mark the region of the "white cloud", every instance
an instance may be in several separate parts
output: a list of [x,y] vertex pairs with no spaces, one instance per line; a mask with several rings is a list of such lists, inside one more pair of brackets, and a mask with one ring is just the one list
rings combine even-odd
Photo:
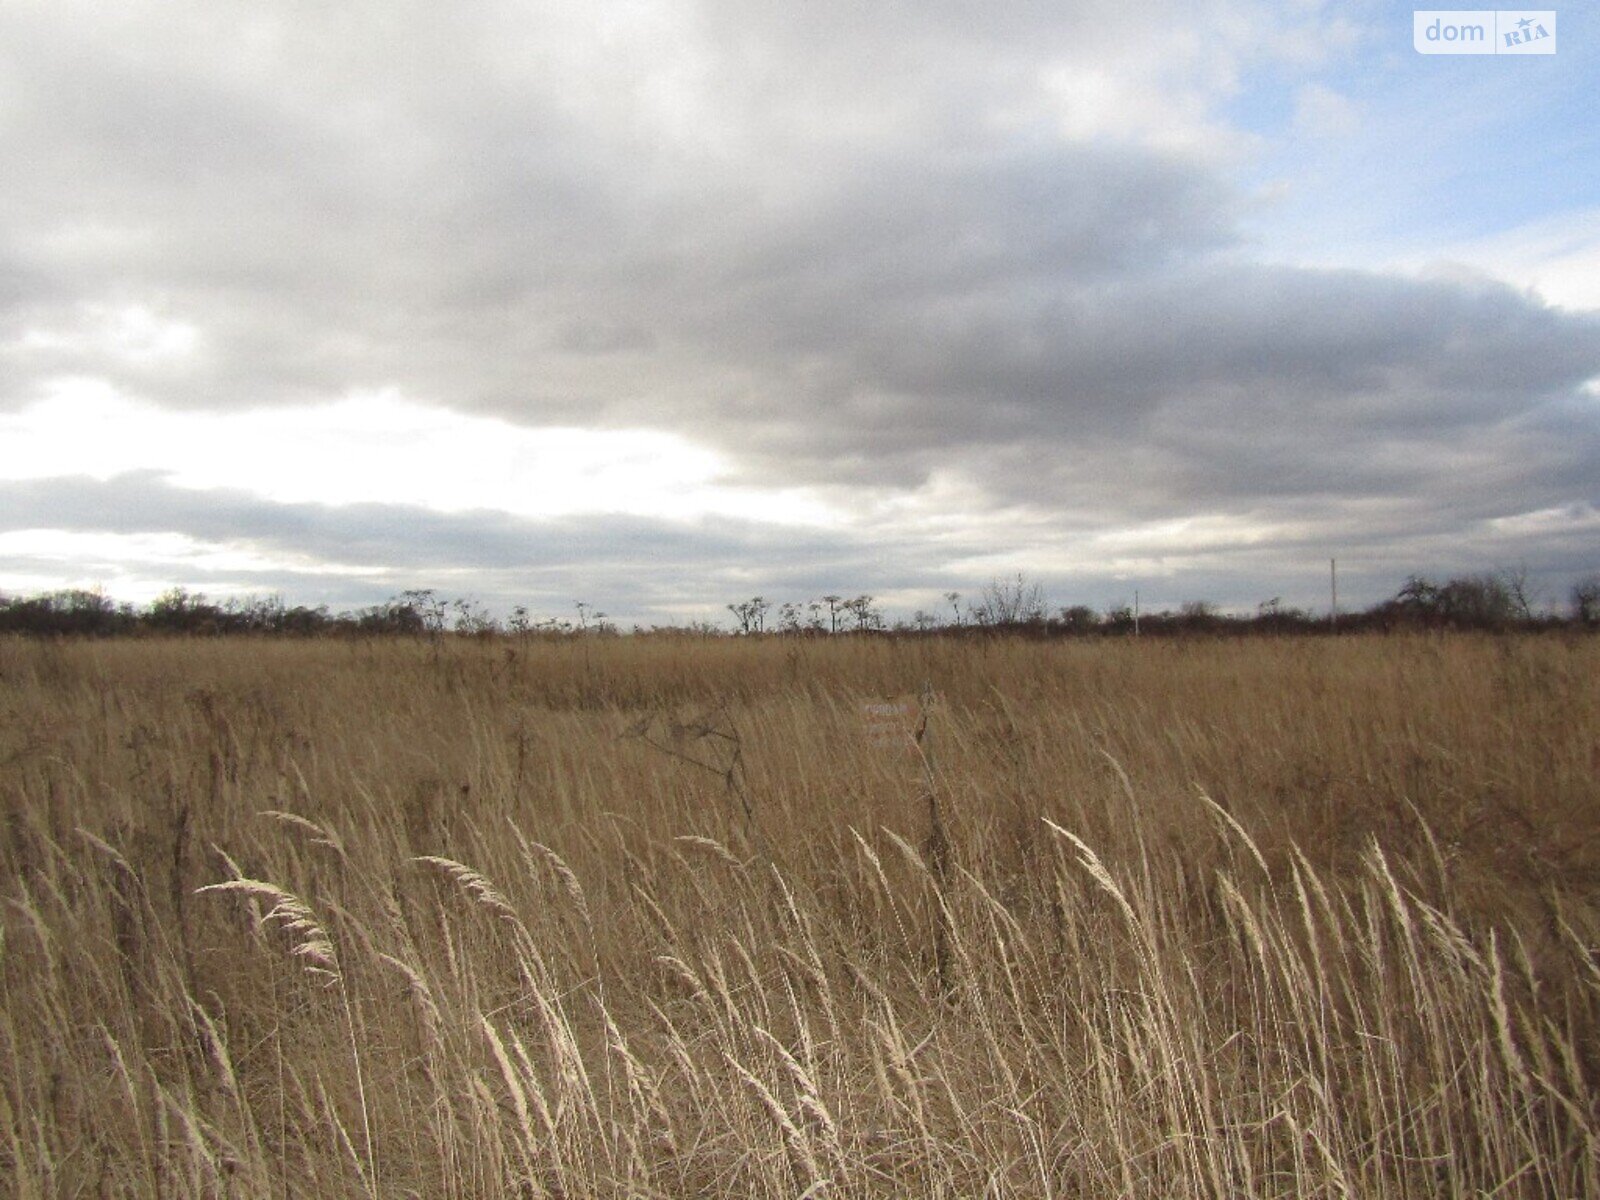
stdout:
[[1312,82],[1302,85],[1296,92],[1293,125],[1296,132],[1304,137],[1329,138],[1348,136],[1360,128],[1360,108],[1351,98],[1323,84]]
[[1600,311],[1600,208],[1585,208],[1540,219],[1483,238],[1410,254],[1395,261],[1396,268],[1441,275],[1467,270],[1529,289],[1548,303],[1572,310]]
[[179,574],[226,572],[242,573],[285,570],[309,576],[382,575],[383,570],[283,553],[267,554],[242,543],[202,539],[176,532],[116,533],[40,528],[0,531],[0,559],[14,558],[71,564],[80,573],[85,564],[93,564],[100,572],[137,570]]
[[59,327],[26,327],[3,351],[23,361],[42,355],[104,357],[136,367],[180,362],[193,356],[201,344],[200,329],[190,322],[162,316],[142,305],[84,304],[73,314],[70,323]]
[[798,489],[739,487],[722,482],[728,470],[720,456],[678,434],[644,429],[533,428],[409,402],[393,390],[355,394],[325,405],[202,413],[180,413],[129,400],[101,380],[56,380],[48,397],[15,414],[0,414],[0,479],[40,479],[76,474],[103,480],[134,471],[161,471],[179,486],[194,489],[238,488],[279,503],[416,505],[445,513],[484,509],[540,518],[585,513],[619,513],[686,519],[722,514],[787,523],[830,523],[836,517],[823,503]]

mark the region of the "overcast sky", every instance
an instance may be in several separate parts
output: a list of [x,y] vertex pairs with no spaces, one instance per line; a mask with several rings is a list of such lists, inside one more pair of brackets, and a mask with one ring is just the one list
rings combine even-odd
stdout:
[[1410,6],[1371,2],[1159,0],[1122,6],[735,0],[360,2],[293,0],[3,0],[0,20],[0,592],[91,586],[142,603],[170,586],[353,608],[415,586],[565,617],[579,600],[644,624],[718,616],[730,600],[872,593],[897,616],[1023,570],[1058,604],[1207,600],[1245,610],[1270,597],[1326,609],[1328,558],[1340,559],[1341,597],[1364,604],[1393,593],[1406,575],[1524,567],[1552,601],[1600,564],[1600,29],[1592,4],[1560,10],[1555,55],[1417,55]]

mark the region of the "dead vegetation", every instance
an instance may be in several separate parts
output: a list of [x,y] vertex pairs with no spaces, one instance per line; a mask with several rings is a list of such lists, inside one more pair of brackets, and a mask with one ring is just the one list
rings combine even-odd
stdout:
[[[15,1195],[284,1196],[1600,1196],[1600,643],[1588,638],[1419,637],[1159,643],[703,640],[0,643],[0,1174]],[[922,749],[884,739],[860,704],[932,686]]]

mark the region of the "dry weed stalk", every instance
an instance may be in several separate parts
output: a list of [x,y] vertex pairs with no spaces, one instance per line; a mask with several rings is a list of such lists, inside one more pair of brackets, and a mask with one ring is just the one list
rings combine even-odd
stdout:
[[[55,646],[44,687],[30,645],[0,647],[0,1170],[21,1196],[88,1194],[498,1196],[959,1196],[1375,1197],[1600,1195],[1600,808],[1592,751],[1600,735],[1600,640],[1536,638],[1074,644],[856,639],[804,643],[599,639],[500,646],[443,638],[429,643],[147,642]],[[938,771],[925,733],[917,779],[850,737],[857,697],[898,694],[919,678],[937,682]],[[209,847],[232,895],[295,968],[280,969],[222,906],[188,900],[200,847]]]

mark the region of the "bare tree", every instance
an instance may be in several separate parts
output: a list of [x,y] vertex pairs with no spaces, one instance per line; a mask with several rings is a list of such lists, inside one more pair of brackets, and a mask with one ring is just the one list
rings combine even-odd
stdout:
[[400,607],[408,610],[420,620],[425,631],[432,635],[438,635],[444,631],[448,606],[448,602],[437,594],[434,589],[413,589],[402,592],[400,597],[401,603]]
[[454,625],[455,631],[461,634],[484,636],[498,632],[499,626],[494,616],[480,605],[462,597],[451,602],[451,606],[456,615]]
[[836,634],[838,630],[838,615],[843,599],[840,595],[827,595],[821,598],[828,605],[830,633]]
[[757,596],[747,601],[726,606],[735,616],[739,623],[739,632],[745,635],[758,634],[764,632],[765,615],[772,605],[763,597]]
[[1420,576],[1409,576],[1391,604],[1396,611],[1426,620],[1461,626],[1489,628],[1502,627],[1515,621],[1520,615],[1519,605],[1504,577],[1498,573],[1454,577],[1441,585]]
[[1007,627],[1042,622],[1045,612],[1045,600],[1042,588],[1038,583],[1028,581],[1020,572],[1011,580],[995,579],[983,589],[982,598],[973,613],[979,623],[988,626]]
[[878,627],[881,623],[881,613],[872,607],[873,596],[862,594],[844,603],[843,607],[855,618],[857,631],[862,631]]
[[1600,574],[1592,574],[1577,581],[1573,586],[1571,593],[1572,613],[1575,620],[1583,624],[1593,626],[1600,625]]
[[1539,603],[1540,598],[1534,585],[1530,584],[1529,571],[1527,564],[1523,563],[1514,568],[1502,569],[1499,573],[1499,578],[1504,587],[1518,618],[1525,621],[1534,619],[1534,606]]
[[961,612],[959,603],[962,595],[957,591],[951,591],[944,594],[944,599],[952,605],[953,619],[955,626],[960,627],[962,623]]

